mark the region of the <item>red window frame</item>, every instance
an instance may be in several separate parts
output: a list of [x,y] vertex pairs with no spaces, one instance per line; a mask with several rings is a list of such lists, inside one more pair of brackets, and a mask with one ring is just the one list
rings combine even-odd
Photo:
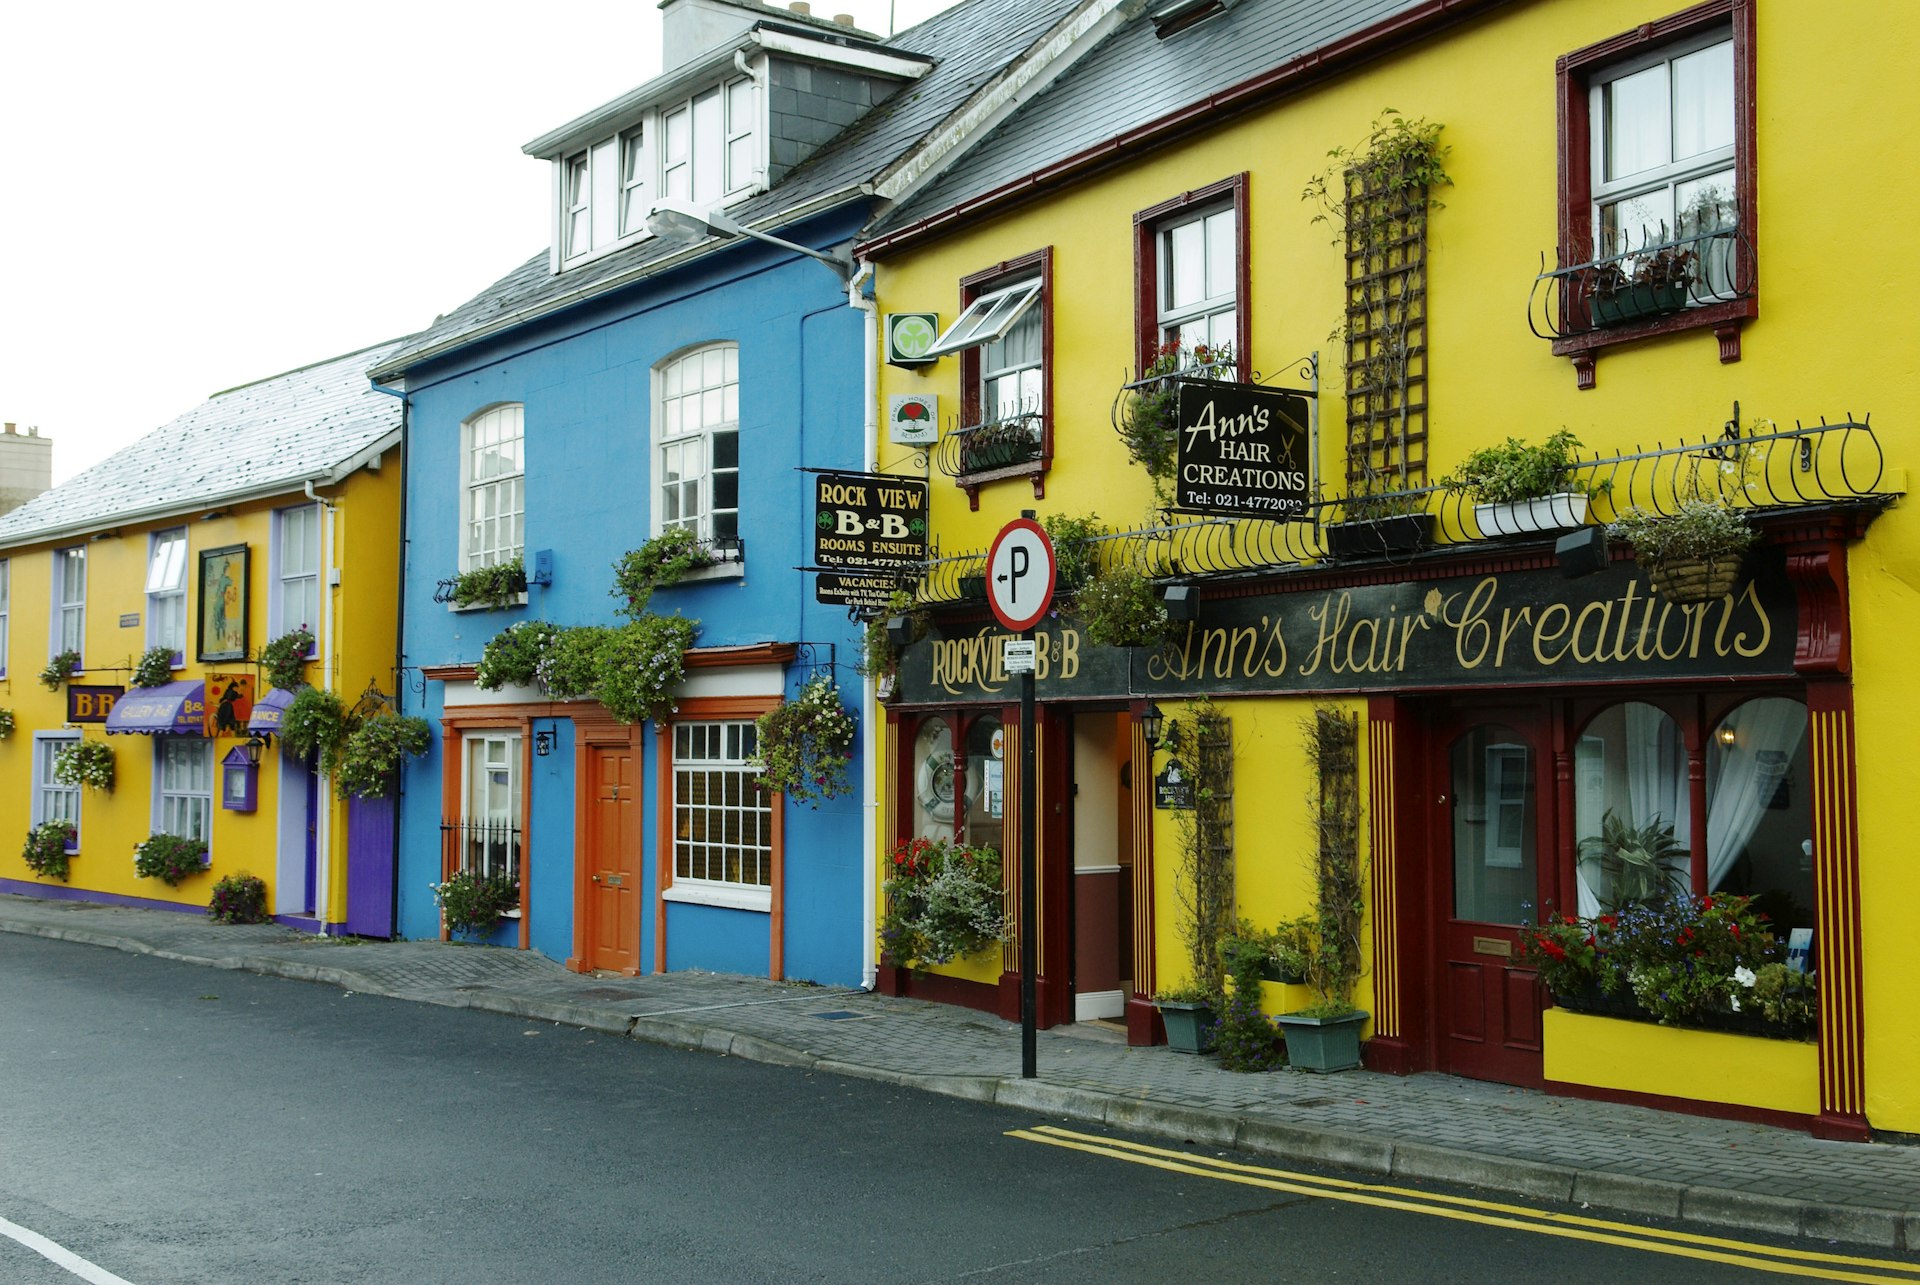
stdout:
[[[1054,450],[1053,303],[1052,249],[1051,245],[963,277],[960,282],[960,308],[962,313],[978,296],[1017,280],[1037,275],[1042,283],[1036,306],[1040,310],[1042,333],[1041,375],[1043,383],[1040,456],[1037,460],[993,471],[991,475],[961,474],[955,484],[967,492],[971,510],[979,508],[978,491],[981,484],[1012,477],[1030,477],[1034,498],[1045,498],[1045,475],[1050,468]],[[983,414],[980,350],[977,344],[961,351],[961,422],[966,425],[979,425]]]
[[[1719,28],[1729,28],[1733,43],[1735,114],[1735,181],[1741,237],[1757,246],[1756,174],[1755,15],[1752,0],[1711,0],[1562,56],[1556,62],[1559,172],[1559,242],[1568,264],[1593,259],[1592,168],[1590,89],[1596,77],[1625,59]],[[1553,354],[1572,357],[1580,389],[1593,388],[1595,356],[1604,348],[1670,333],[1712,328],[1719,342],[1719,361],[1727,363],[1740,360],[1740,326],[1758,315],[1758,295],[1710,304],[1663,317],[1554,339]]]
[[1250,378],[1251,308],[1248,201],[1249,173],[1242,173],[1184,193],[1135,213],[1135,369],[1144,372],[1161,344],[1159,324],[1159,233],[1179,215],[1223,203],[1222,198],[1229,198],[1236,217],[1235,274],[1236,305],[1235,354],[1238,377],[1243,380]]

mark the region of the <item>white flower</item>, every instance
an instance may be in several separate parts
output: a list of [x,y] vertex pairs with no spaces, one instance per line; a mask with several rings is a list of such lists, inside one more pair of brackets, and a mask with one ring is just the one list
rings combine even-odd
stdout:
[[1756,975],[1751,969],[1741,966],[1735,969],[1732,975],[1734,981],[1747,988],[1751,989],[1756,984]]
[[1737,996],[1729,996],[1729,1003],[1731,1011],[1737,1013],[1741,1011],[1741,1007],[1740,1002]]

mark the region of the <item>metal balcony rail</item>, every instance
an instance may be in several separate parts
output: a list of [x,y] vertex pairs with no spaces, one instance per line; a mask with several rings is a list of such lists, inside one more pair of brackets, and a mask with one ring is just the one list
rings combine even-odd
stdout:
[[508,822],[489,820],[443,820],[440,826],[444,851],[451,867],[486,879],[503,878],[517,882],[519,877],[522,833],[520,828]]
[[[1869,421],[1849,418],[1836,422],[1740,432],[1731,425],[1720,436],[1577,460],[1568,468],[1566,492],[1586,501],[1582,522],[1607,523],[1630,511],[1670,514],[1691,498],[1712,498],[1756,513],[1810,506],[1883,503],[1884,455]],[[1281,521],[1169,514],[1155,525],[1092,537],[1083,546],[1098,570],[1124,564],[1153,579],[1164,581],[1293,570],[1336,562],[1405,560],[1419,549],[1346,555],[1329,533],[1358,524],[1408,519],[1430,521],[1429,547],[1538,535],[1542,528],[1519,526],[1463,491],[1440,485],[1316,501],[1303,518]],[[919,566],[916,598],[931,605],[978,599],[983,594],[987,551],[975,549],[931,560]]]
[[1665,225],[1642,230],[1637,246],[1569,264],[1567,247],[1556,250],[1556,262],[1565,266],[1543,267],[1531,286],[1528,303],[1528,326],[1540,338],[1563,339],[1613,328],[1645,324],[1695,308],[1752,297],[1757,287],[1757,263],[1751,242],[1740,228],[1728,224],[1675,237]]
[[980,423],[954,428],[941,436],[929,452],[934,464],[946,476],[960,478],[993,473],[1005,469],[1019,468],[1042,458],[1044,418],[1038,405],[1034,404]]

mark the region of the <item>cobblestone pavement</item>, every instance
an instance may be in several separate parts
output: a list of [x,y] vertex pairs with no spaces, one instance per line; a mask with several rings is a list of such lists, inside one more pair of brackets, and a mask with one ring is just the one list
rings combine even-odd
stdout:
[[322,938],[275,926],[221,926],[196,915],[0,895],[0,932],[29,934],[341,986],[352,991],[560,1022],[657,1042],[880,1080],[1123,1129],[1393,1176],[1462,1183],[1579,1206],[1690,1219],[1722,1226],[1920,1251],[1920,1147],[1819,1141],[1799,1132],[1594,1102],[1435,1075],[1229,1074],[1209,1059],[1127,1046],[1094,1027],[1040,1032],[1037,1080],[1020,1080],[1019,1027],[970,1010],[849,990],[694,972],[631,978],[577,975],[534,953],[437,942],[375,942]]

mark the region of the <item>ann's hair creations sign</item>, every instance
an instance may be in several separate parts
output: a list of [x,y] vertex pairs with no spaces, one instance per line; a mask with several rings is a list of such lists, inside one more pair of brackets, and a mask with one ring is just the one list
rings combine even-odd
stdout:
[[[1778,557],[1762,557],[1733,593],[1713,602],[1681,605],[1657,597],[1630,563],[1572,582],[1553,571],[1530,571],[1205,600],[1199,615],[1162,650],[1093,647],[1070,618],[1037,631],[1037,693],[1044,699],[1216,693],[1286,693],[1792,676],[1797,623],[1794,597]],[[900,695],[914,704],[1004,698],[1012,688],[999,660],[1003,633],[990,623],[942,630],[904,651],[900,673]]]
[[1270,519],[1305,514],[1309,501],[1309,399],[1301,393],[1209,381],[1182,381],[1177,395],[1177,421],[1175,509],[1189,512]]

